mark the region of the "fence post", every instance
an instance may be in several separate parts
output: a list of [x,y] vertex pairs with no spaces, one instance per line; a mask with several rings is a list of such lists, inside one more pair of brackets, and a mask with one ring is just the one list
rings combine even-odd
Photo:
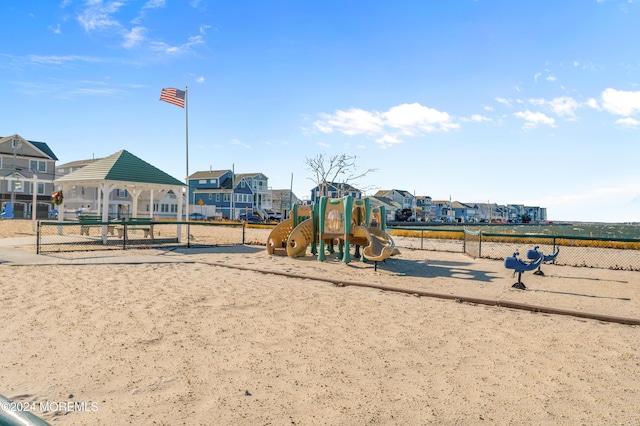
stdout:
[[243,222],[242,227],[242,243],[244,246],[245,242],[245,234],[246,222]]
[[463,251],[462,249],[463,254],[467,254],[466,250],[466,246],[467,236],[466,228],[463,228]]
[[424,236],[424,230],[421,230],[421,250],[425,249],[424,248],[423,246]]
[[36,254],[40,254],[40,236],[41,226],[40,221],[37,222],[36,235]]
[[480,258],[482,257],[481,253],[482,243],[482,230],[479,230],[479,236],[478,253],[478,257]]

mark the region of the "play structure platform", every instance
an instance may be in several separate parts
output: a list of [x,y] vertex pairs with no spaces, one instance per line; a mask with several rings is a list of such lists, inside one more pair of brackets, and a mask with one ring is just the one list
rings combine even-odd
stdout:
[[305,256],[308,248],[321,261],[326,260],[326,255],[335,253],[334,245],[338,246],[338,257],[347,264],[352,261],[351,246],[355,247],[354,257],[366,261],[373,261],[377,269],[377,263],[399,253],[392,238],[386,231],[386,216],[384,207],[371,208],[368,197],[362,200],[347,196],[342,198],[334,198],[322,197],[319,203],[314,205],[293,205],[291,217],[281,223],[271,232],[267,241],[267,250],[268,254],[295,257]]

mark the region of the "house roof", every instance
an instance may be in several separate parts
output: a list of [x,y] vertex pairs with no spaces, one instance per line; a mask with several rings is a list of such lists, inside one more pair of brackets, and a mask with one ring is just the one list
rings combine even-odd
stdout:
[[46,143],[42,142],[31,141],[27,141],[29,142],[46,155],[53,160],[57,161],[58,159],[56,156]]
[[244,178],[259,177],[261,177],[267,179],[267,175],[266,177],[263,173],[245,173],[243,174],[236,174],[236,180],[238,181]]
[[203,179],[218,178],[223,175],[227,173],[231,173],[231,170],[227,169],[228,170],[219,170],[199,171],[194,173],[189,176],[190,179]]
[[102,158],[94,159],[96,158],[92,159],[88,159],[72,161],[67,163],[56,165],[56,169],[80,168],[92,163],[101,159]]
[[395,189],[391,189],[389,190],[378,190],[374,195],[377,197],[389,197],[392,192],[394,191],[404,197],[411,197],[414,195],[409,192],[405,190]]
[[4,137],[0,136],[0,143],[6,142],[11,140],[15,138],[26,142],[38,151],[44,156],[52,160],[57,161],[58,159],[56,156],[46,143],[42,142],[32,141],[27,140],[19,135],[15,134],[13,135]]
[[173,186],[185,186],[184,183],[146,162],[125,150],[121,150],[109,156],[96,161],[66,175],[60,177],[54,181],[54,183],[81,182],[93,182],[112,181],[138,183],[145,183],[154,185]]

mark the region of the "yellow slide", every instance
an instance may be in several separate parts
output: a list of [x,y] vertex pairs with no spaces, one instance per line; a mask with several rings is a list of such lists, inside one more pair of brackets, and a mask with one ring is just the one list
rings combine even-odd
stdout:
[[286,255],[286,246],[288,239],[290,235],[293,230],[293,219],[289,218],[278,224],[271,232],[268,238],[266,246],[268,254],[273,255]]
[[395,244],[390,235],[375,227],[355,226],[353,232],[355,238],[365,238],[369,243],[363,250],[363,254],[367,260],[376,261],[383,261],[391,256],[399,254],[399,250],[395,248]]
[[288,238],[286,248],[288,257],[294,257],[305,256],[307,247],[314,241],[314,226],[313,219],[309,218],[298,225],[291,233]]

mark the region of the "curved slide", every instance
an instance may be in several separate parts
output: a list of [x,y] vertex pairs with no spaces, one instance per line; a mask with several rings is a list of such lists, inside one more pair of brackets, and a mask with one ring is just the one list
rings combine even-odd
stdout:
[[400,253],[398,249],[395,248],[395,244],[390,235],[375,227],[355,226],[353,232],[355,238],[365,238],[369,243],[363,250],[363,254],[367,260],[376,261],[382,261],[392,256]]
[[286,248],[288,257],[294,257],[305,256],[307,247],[314,241],[314,226],[313,219],[309,218],[298,225],[291,233],[288,238]]
[[282,222],[277,225],[271,232],[268,238],[266,246],[268,255],[278,254],[278,250],[284,250],[288,239],[290,235],[293,230],[293,218],[288,218]]

